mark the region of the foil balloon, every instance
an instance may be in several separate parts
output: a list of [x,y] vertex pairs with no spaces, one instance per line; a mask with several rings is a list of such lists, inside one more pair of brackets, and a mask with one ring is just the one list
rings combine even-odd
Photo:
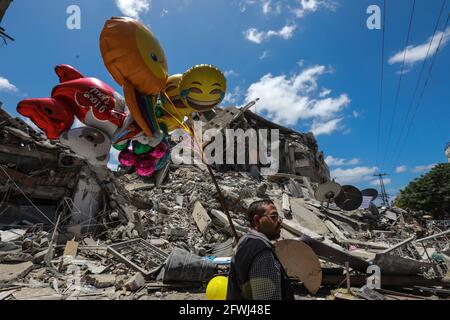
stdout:
[[170,157],[170,153],[166,151],[170,148],[166,142],[162,142],[156,147],[150,151],[143,153],[141,153],[133,148],[128,148],[120,152],[119,157],[119,162],[121,166],[129,168],[134,167],[138,175],[146,177],[152,175],[155,171],[160,170],[163,166],[168,161]]
[[101,130],[112,136],[117,129],[122,126],[126,116],[126,107],[123,98],[109,86],[103,82],[95,78],[84,77],[81,73],[72,67],[67,65],[59,65],[54,69],[61,83],[53,88],[51,98],[35,99],[27,99],[20,102],[17,107],[17,111],[21,114],[31,119],[38,127],[44,131],[49,139],[58,139],[63,132],[71,128],[75,116],[83,123]]
[[222,102],[225,96],[226,88],[226,80],[224,75],[220,70],[213,66],[204,64],[195,66],[190,69],[183,74],[179,87],[181,99],[187,108],[186,112],[190,113],[195,112],[205,112],[212,109]]
[[170,132],[182,127],[181,124],[183,121],[185,116],[189,115],[189,110],[184,104],[181,100],[179,88],[180,81],[181,83],[182,74],[177,74],[169,77],[163,93],[161,96],[161,100],[163,107],[161,114],[158,118],[158,122],[162,128],[164,128],[166,132]]
[[[93,165],[107,165],[112,138],[118,129],[126,130],[123,125],[132,123],[132,119],[127,118],[127,108],[124,99],[107,84],[95,78],[85,77],[76,69],[68,65],[59,65],[54,69],[61,83],[52,89],[51,98],[37,99],[28,99],[20,102],[17,108],[18,112],[29,118],[40,128],[44,131],[49,139],[60,139],[61,143],[67,146]],[[76,116],[86,127],[71,129]],[[131,128],[125,133],[125,138],[139,132],[136,128]]]
[[125,110],[126,106],[123,98],[109,86],[105,83],[95,78],[85,77],[78,71],[72,67],[67,65],[60,65],[54,68],[60,79],[61,83],[52,90],[52,98],[60,101],[64,101],[73,111],[76,116],[80,121],[88,126],[92,126],[105,132],[112,136],[117,129],[122,126],[126,116]]
[[17,111],[22,115],[28,118],[40,129],[44,132],[50,140],[58,139],[61,134],[72,127],[74,120],[74,114],[71,109],[66,104],[52,98],[42,98],[40,99],[27,99],[20,102],[17,107]]
[[100,37],[100,48],[105,66],[117,83],[123,87],[126,102],[135,121],[150,139],[150,145],[155,146],[161,142],[162,137],[155,113],[156,100],[155,95],[163,90],[168,77],[166,57],[162,48],[157,39],[151,31],[141,23],[131,18],[115,17],[106,22]]
[[60,136],[60,143],[66,146],[76,153],[83,156],[89,163],[95,166],[102,166],[107,164],[109,159],[109,154],[111,146],[111,141],[107,134],[93,127],[80,127],[65,132]]

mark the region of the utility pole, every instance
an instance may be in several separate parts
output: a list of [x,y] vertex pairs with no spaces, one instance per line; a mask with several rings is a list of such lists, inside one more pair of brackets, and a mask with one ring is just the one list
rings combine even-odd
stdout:
[[374,174],[374,176],[379,178],[380,190],[381,188],[381,193],[380,195],[383,202],[383,205],[387,207],[389,206],[389,197],[387,193],[386,192],[384,183],[383,178],[384,176],[388,176],[388,174],[384,173],[382,174]]

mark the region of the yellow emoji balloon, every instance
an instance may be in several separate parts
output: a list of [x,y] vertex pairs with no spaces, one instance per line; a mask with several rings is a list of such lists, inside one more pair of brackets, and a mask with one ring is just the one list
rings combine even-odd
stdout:
[[217,68],[211,65],[202,64],[193,67],[183,74],[179,87],[181,100],[189,110],[187,111],[190,115],[193,112],[205,112],[212,109],[222,102],[225,96],[226,88],[226,80],[224,74]]
[[176,74],[169,77],[166,84],[164,91],[161,95],[161,99],[163,107],[163,115],[158,118],[158,123],[168,132],[169,132],[182,127],[181,123],[183,123],[184,117],[186,112],[182,112],[183,109],[187,110],[180,98],[179,88],[179,84],[181,80],[182,74]]
[[156,94],[163,90],[168,77],[168,72],[167,61],[163,50],[159,42],[153,33],[145,26],[141,23],[133,19],[124,17],[114,17],[106,21],[105,25],[100,37],[100,46],[102,55],[105,65],[117,83],[123,86],[127,81],[139,92],[145,95],[151,95]]
[[[181,100],[180,91],[179,86],[182,78],[182,74],[176,74],[169,77],[164,90],[165,94],[162,99],[163,103],[166,108],[171,108],[175,107],[178,113],[183,116],[187,116],[190,111],[184,104]],[[167,96],[169,98],[172,103],[167,100]]]

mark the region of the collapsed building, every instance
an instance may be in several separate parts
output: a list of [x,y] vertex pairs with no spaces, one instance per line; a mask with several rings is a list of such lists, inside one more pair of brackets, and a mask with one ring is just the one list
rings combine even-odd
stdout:
[[90,170],[85,161],[58,143],[51,142],[21,119],[11,117],[5,110],[0,108],[0,162],[1,166],[0,175],[0,191],[3,200],[0,205],[1,221],[4,224],[22,223],[32,225],[41,224],[46,229],[54,222],[61,211],[70,210],[68,225],[78,225],[94,216],[102,206],[101,189]]
[[[261,175],[264,164],[213,165],[215,177],[223,195],[224,203],[204,165],[170,163],[153,177],[144,178],[129,170],[121,169],[114,173],[107,169],[93,168],[56,142],[50,142],[20,119],[13,118],[0,109],[0,208],[0,299],[205,299],[205,285],[215,275],[226,274],[235,241],[223,203],[229,212],[238,236],[250,231],[245,212],[252,202],[259,199],[273,199],[283,219],[281,239],[277,244],[277,252],[294,282],[297,299],[347,299],[388,300],[411,299],[424,300],[441,298],[448,299],[450,252],[449,230],[435,225],[424,225],[419,216],[398,208],[362,209],[343,211],[332,203],[325,204],[313,198],[317,185],[330,180],[328,167],[313,135],[300,133],[273,123],[248,110],[229,107],[208,116],[204,130],[213,129],[224,135],[226,129],[279,129],[279,173]],[[381,271],[381,286],[367,287],[369,266],[377,266]]]

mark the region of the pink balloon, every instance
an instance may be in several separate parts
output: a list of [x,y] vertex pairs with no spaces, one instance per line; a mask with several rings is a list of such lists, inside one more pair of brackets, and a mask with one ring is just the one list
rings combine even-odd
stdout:
[[157,160],[156,159],[144,156],[143,157],[141,156],[136,165],[136,173],[140,176],[145,176],[143,177],[151,176],[154,172],[157,164]]
[[125,167],[131,167],[136,165],[137,159],[137,155],[135,155],[132,151],[128,150],[125,150],[121,152],[120,151],[118,159],[121,165]]
[[163,142],[158,145],[150,152],[150,156],[151,156],[156,159],[161,159],[166,153],[168,149],[168,145],[165,143]]

